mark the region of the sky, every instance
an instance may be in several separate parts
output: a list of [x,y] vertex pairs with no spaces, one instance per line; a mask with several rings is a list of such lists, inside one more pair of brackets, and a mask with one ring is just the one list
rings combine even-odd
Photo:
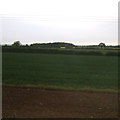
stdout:
[[96,45],[100,43],[100,42],[104,42],[107,45],[117,45],[118,43],[118,0],[1,0],[0,3],[0,40],[2,44],[11,44],[15,41],[19,41],[23,44],[39,43],[56,42],[67,42],[72,43],[76,45]]

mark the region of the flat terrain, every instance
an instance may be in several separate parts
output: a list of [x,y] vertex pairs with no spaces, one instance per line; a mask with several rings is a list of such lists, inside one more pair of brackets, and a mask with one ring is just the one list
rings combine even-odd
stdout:
[[29,118],[33,117],[34,118],[113,118],[117,117],[118,109],[118,96],[117,92],[118,86],[118,56],[103,56],[85,55],[87,56],[81,55],[72,55],[54,54],[18,53],[2,53],[2,74],[3,96],[3,117],[7,118],[12,117],[22,118],[24,117]]
[[59,90],[45,89],[28,87],[3,87],[3,118],[8,117],[8,118],[12,117],[16,117],[37,118],[113,118],[117,117],[118,109],[118,98],[117,93],[89,92],[67,91]]
[[46,88],[64,89],[71,90],[81,90],[106,91],[115,92],[117,91],[118,81],[118,57],[116,56],[92,56],[86,55],[88,56],[80,55],[70,55],[50,54],[42,54],[22,53],[3,53],[2,58],[3,61],[2,72],[3,85],[22,86],[34,86]]

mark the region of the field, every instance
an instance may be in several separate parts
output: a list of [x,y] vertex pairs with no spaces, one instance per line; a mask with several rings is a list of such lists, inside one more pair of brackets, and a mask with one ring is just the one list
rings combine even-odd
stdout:
[[89,55],[104,56],[120,56],[120,53],[117,51],[119,51],[119,47],[118,49],[115,49],[111,48],[113,49],[101,48],[97,49],[93,48],[89,48],[83,49],[84,48],[80,49],[76,48],[75,49],[73,48],[69,48],[71,49],[67,48],[63,49],[59,48],[41,48],[37,47],[39,48],[35,47],[3,47],[2,50],[3,52],[20,53],[36,53],[51,54],[62,54],[77,55]]
[[3,82],[2,80],[3,85],[2,94],[2,114],[3,118],[118,118],[118,95],[117,91],[118,81],[118,56],[106,56],[84,55],[72,55],[56,54],[20,53],[11,53],[3,52],[2,59],[3,63],[2,64],[2,76]]
[[93,92],[88,92],[74,91],[58,90],[42,89],[38,87],[5,87],[4,85],[3,90],[3,95],[2,99],[3,101],[2,110],[2,114],[3,118],[52,118],[89,118],[88,120],[90,120],[90,118],[96,118],[96,119],[93,120],[98,120],[97,118],[107,118],[111,120],[117,120],[118,116],[118,97],[117,93],[113,93]]
[[50,54],[34,54],[28,53],[30,54],[24,53],[3,53],[3,75],[2,77],[3,81],[3,85],[22,86],[30,86],[34,87],[39,86],[45,88],[65,89],[70,90],[79,90],[100,91],[115,92],[117,91],[117,87],[118,81],[117,82],[118,74],[118,68],[117,70],[118,62],[118,57],[116,56],[94,56],[86,55],[88,56],[76,55],[70,55]]

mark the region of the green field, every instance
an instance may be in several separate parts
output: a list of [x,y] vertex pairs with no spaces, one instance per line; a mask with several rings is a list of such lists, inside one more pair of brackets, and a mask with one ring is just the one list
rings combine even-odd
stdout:
[[117,70],[118,64],[118,57],[116,56],[93,56],[85,55],[87,56],[79,55],[70,55],[50,54],[42,54],[22,53],[3,53],[2,58],[3,63],[1,64],[3,65],[2,72],[3,85],[27,86],[38,86],[48,88],[64,89],[73,90],[86,90],[103,91],[117,92],[118,80],[118,68]]
[[89,55],[104,56],[120,56],[120,54],[119,50],[111,49],[104,48],[98,49],[82,49],[66,48],[62,49],[64,48],[41,48],[37,47],[39,48],[35,47],[2,47],[2,51],[4,52],[11,53],[9,52],[14,53],[33,53],[48,54],[62,54],[69,55],[67,54],[72,55]]

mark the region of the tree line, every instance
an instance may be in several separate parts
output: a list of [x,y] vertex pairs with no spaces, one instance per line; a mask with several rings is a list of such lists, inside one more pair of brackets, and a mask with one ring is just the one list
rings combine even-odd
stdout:
[[104,48],[108,48],[106,49],[111,48],[120,48],[120,45],[112,46],[106,46],[104,42],[103,44],[102,42],[97,45],[93,45],[83,46],[84,45],[80,46],[77,46],[71,43],[60,42],[46,43],[35,43],[28,45],[29,44],[23,45],[22,45],[20,41],[15,41],[13,44],[8,46],[7,44],[3,45],[3,47],[26,47],[41,48],[73,48],[80,49],[78,48],[85,49],[91,49]]

